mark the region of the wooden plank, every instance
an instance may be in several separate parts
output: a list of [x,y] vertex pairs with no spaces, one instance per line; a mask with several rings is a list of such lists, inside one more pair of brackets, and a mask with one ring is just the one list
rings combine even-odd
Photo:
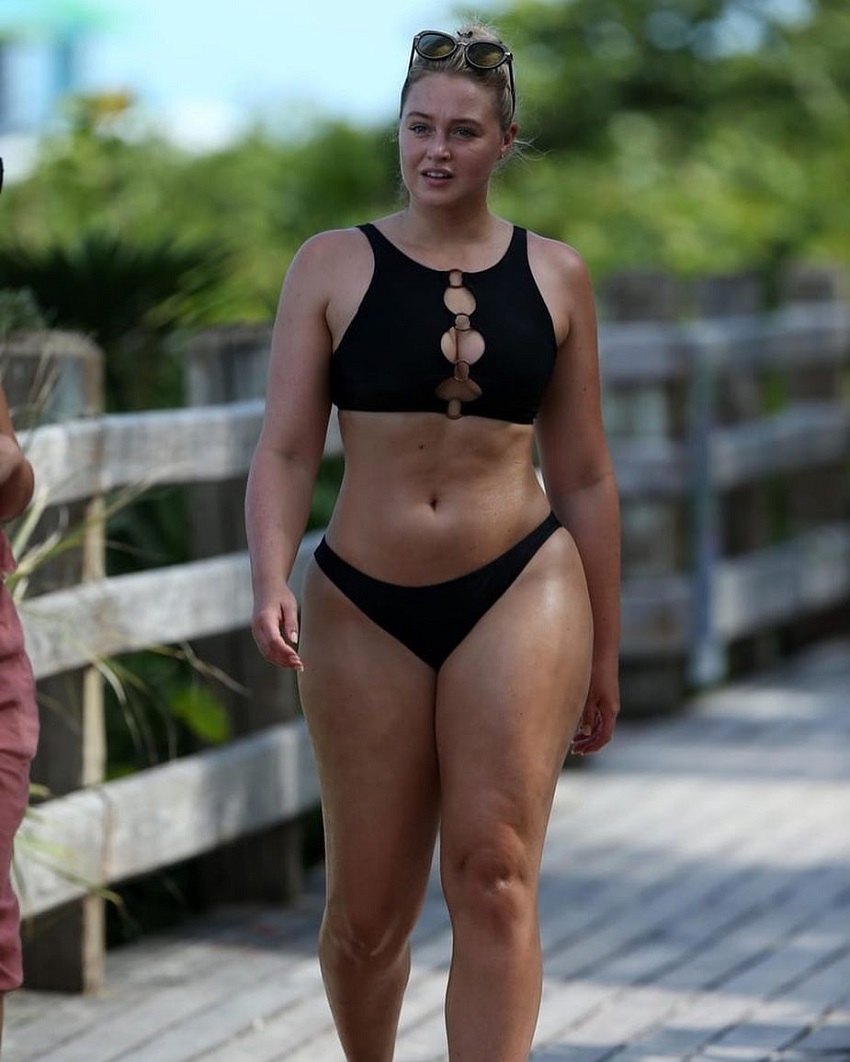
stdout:
[[186,404],[192,407],[260,398],[265,394],[273,329],[270,323],[237,323],[204,329],[188,338],[184,354],[184,373]]
[[850,407],[836,402],[797,403],[774,415],[715,430],[710,441],[710,472],[712,485],[718,490],[766,479],[771,476],[843,461],[850,448]]
[[613,437],[610,442],[610,450],[615,469],[619,493],[622,499],[642,501],[657,498],[682,498],[690,489],[690,478],[691,472],[686,444],[675,440],[660,438],[643,438],[631,436],[621,438]]
[[620,388],[638,383],[666,382],[684,378],[689,370],[687,359],[682,355],[684,325],[659,322],[643,322],[624,324],[601,322],[599,328],[600,367],[604,389],[610,387]]
[[28,648],[37,677],[51,675],[129,651],[176,642],[246,624],[251,614],[250,583],[247,554],[241,554],[93,582],[21,602],[20,611]]
[[669,575],[664,577],[638,578],[625,581],[621,589],[622,635],[622,656],[630,658],[638,658],[643,656],[674,655],[685,650],[688,641],[691,594],[688,576],[684,575]]
[[64,420],[73,417],[96,415],[103,410],[103,356],[99,348],[87,337],[78,333],[56,330],[23,330],[0,337],[0,373],[18,432],[33,425]]
[[792,306],[764,315],[743,315],[692,322],[611,323],[602,321],[599,330],[600,356],[603,384],[607,387],[622,387],[636,382],[671,381],[689,375],[691,362],[700,352],[716,372],[749,372],[771,368],[804,368],[809,366],[845,364],[850,343],[850,304],[837,302]]
[[721,635],[727,641],[779,623],[838,604],[850,597],[850,523],[828,525],[814,529],[784,544],[722,561],[715,576],[715,605],[714,620]]
[[[216,481],[247,472],[259,433],[263,411],[262,399],[224,405],[115,415],[46,426],[21,434],[21,442],[34,466],[40,495],[46,504],[58,505],[127,487],[142,489],[148,485]],[[332,457],[341,453],[341,442],[337,420],[334,416],[328,427],[325,454]]]
[[21,437],[35,470],[40,491],[49,504],[61,504],[132,485],[140,488],[146,485],[222,479],[246,470],[256,443],[262,416],[261,401],[189,410],[152,411],[139,414],[109,415],[93,420],[46,426]]
[[106,806],[100,788],[88,788],[57,798],[30,810],[17,836],[15,852],[15,884],[24,917],[60,906],[87,894],[91,886],[102,886],[106,881]]
[[28,817],[20,831],[15,862],[22,909],[26,917],[39,914],[87,894],[91,890],[193,857],[250,832],[294,818],[319,803],[318,785],[311,748],[302,720],[281,725],[214,750],[187,757],[42,804]]
[[[28,649],[36,676],[41,678],[113,656],[158,645],[165,645],[247,626],[253,613],[248,554],[244,553],[97,581],[22,601],[20,611]],[[291,581],[298,597],[305,568],[319,537],[313,532],[302,541]]]
[[709,365],[717,373],[744,373],[774,369],[808,368],[817,365],[833,365],[845,363],[850,342],[850,305],[841,303],[789,306],[769,314],[710,319],[692,322],[683,329],[682,336],[692,355],[706,358]]

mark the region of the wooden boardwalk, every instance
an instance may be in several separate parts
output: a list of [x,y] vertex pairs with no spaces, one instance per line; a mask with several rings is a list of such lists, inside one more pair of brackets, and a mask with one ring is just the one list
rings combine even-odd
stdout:
[[[544,864],[541,898],[546,967],[544,999],[533,1058],[537,1062],[849,1062],[850,1042],[850,644],[820,646],[781,669],[697,699],[676,718],[623,725],[612,748],[561,778]],[[313,953],[322,895],[317,882],[294,909],[224,911],[182,929],[109,954],[106,991],[95,999],[20,992],[8,998],[3,1062],[341,1062]],[[442,1005],[450,943],[445,911],[435,882],[415,937],[414,967],[402,1022],[396,1062],[445,1060]]]

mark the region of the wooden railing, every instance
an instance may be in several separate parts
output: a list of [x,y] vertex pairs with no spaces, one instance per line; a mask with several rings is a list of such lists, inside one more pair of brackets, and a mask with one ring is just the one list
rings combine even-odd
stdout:
[[[738,660],[776,653],[800,625],[846,606],[850,597],[850,515],[847,508],[850,419],[846,385],[850,308],[841,300],[793,305],[773,313],[694,321],[606,322],[600,331],[606,416],[622,496],[624,577],[622,590],[624,711],[640,712],[674,706],[687,687],[720,680]],[[93,887],[110,885],[293,821],[318,803],[317,783],[303,723],[290,705],[277,716],[264,714],[262,728],[216,749],[150,768],[126,779],[88,785],[36,807],[22,830],[16,856],[24,913],[73,912],[91,899]],[[199,336],[190,353],[194,400],[220,403],[146,414],[96,417],[40,427],[24,438],[40,484],[53,506],[90,504],[118,488],[146,483],[227,485],[238,496],[260,427],[262,398],[224,401],[236,387],[261,395],[269,330],[245,328]],[[110,578],[88,576],[76,584],[25,600],[21,609],[34,668],[39,679],[90,668],[92,662],[156,644],[178,643],[245,630],[252,612],[247,555],[241,547],[191,563]],[[95,931],[72,961],[82,972],[56,987],[96,988],[102,975],[102,942]],[[90,762],[103,754],[97,701],[81,713],[80,742],[94,741]],[[293,575],[296,594],[319,532],[306,536]],[[340,454],[339,432],[332,421],[325,454]]]

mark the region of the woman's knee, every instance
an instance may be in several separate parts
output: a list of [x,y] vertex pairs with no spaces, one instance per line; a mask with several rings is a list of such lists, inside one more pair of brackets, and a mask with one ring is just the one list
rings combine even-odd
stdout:
[[461,919],[471,920],[493,933],[508,933],[526,925],[535,908],[537,887],[537,873],[536,866],[527,849],[517,837],[507,840],[484,840],[455,853],[442,853],[442,883],[448,906],[455,924]]
[[356,964],[391,963],[406,947],[418,914],[419,904],[413,905],[409,898],[401,895],[392,902],[382,904],[378,901],[351,903],[339,898],[329,900],[326,906],[321,932],[323,951],[330,951],[342,961]]

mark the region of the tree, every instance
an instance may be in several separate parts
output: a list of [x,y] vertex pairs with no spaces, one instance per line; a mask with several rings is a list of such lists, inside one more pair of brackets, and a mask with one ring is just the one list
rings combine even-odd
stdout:
[[164,341],[177,327],[191,325],[198,315],[193,309],[215,286],[223,258],[215,248],[197,245],[189,248],[167,240],[133,246],[108,233],[85,232],[73,244],[30,249],[18,246],[0,249],[0,288],[31,291],[47,320],[55,326],[82,331],[92,337],[104,351],[108,408],[124,411],[182,404],[180,369]]
[[611,122],[622,112],[641,113],[662,122],[685,143],[691,143],[720,121],[758,119],[781,131],[803,136],[837,132],[837,121],[846,120],[850,98],[850,9],[840,0],[811,0],[808,16],[788,19],[787,6],[774,0],[571,0],[561,3],[532,0],[505,11],[500,23],[523,58],[522,82],[544,149],[596,150],[607,148]]
[[505,175],[500,200],[529,224],[577,244],[598,273],[628,266],[655,266],[686,273],[757,268],[773,276],[789,258],[814,255],[847,261],[850,255],[850,216],[843,199],[850,175],[850,9],[840,0],[813,1],[790,20],[787,5],[773,0],[574,0],[558,3],[529,0],[502,12],[499,25],[517,54],[524,130],[531,129],[534,146],[528,164]]

